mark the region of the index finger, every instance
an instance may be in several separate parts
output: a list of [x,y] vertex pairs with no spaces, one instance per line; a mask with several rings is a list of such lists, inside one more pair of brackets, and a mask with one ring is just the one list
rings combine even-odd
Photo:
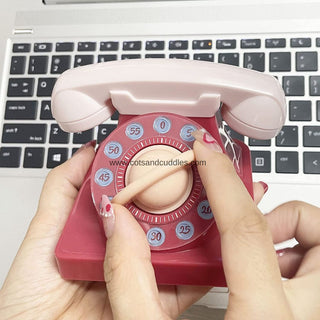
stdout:
[[247,293],[249,297],[258,291],[263,295],[267,294],[266,289],[274,294],[274,291],[282,291],[281,277],[271,235],[266,222],[263,216],[254,203],[242,182],[238,176],[231,162],[226,155],[208,149],[203,142],[195,141],[194,145],[194,149],[197,161],[203,160],[206,165],[198,166],[198,170],[204,186],[206,190],[208,199],[214,215],[221,238],[221,247],[224,270],[228,286],[231,293],[238,294],[243,296]]

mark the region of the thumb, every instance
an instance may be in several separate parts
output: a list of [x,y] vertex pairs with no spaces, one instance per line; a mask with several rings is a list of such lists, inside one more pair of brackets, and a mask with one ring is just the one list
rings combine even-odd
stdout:
[[125,207],[115,204],[111,204],[107,196],[103,196],[101,204],[101,214],[107,238],[106,254],[104,264],[104,273],[109,299],[112,309],[114,319],[149,319],[154,318],[154,314],[161,315],[162,311],[160,305],[160,301],[153,268],[151,262],[151,255],[149,246],[146,239],[146,235],[132,215]]

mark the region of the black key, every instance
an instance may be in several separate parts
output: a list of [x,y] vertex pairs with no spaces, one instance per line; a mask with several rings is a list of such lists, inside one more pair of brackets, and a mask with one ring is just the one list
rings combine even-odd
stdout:
[[63,144],[67,144],[69,141],[69,133],[68,133],[64,131],[56,124],[51,124],[50,135],[49,142],[52,143]]
[[170,54],[169,57],[171,59],[189,59],[189,54]]
[[299,71],[317,71],[318,69],[318,61],[317,52],[297,52],[296,55],[296,70]]
[[46,124],[4,124],[3,129],[2,142],[5,143],[45,143],[46,135]]
[[43,120],[52,120],[54,119],[52,115],[51,108],[51,101],[49,100],[45,100],[41,101],[40,119]]
[[10,75],[11,74],[24,74],[25,70],[26,62],[26,57],[24,56],[13,56],[11,59]]
[[6,104],[5,119],[8,120],[31,120],[36,119],[37,111],[37,101],[33,100],[25,101],[21,100],[23,101],[7,101]]
[[1,147],[0,150],[0,167],[14,168],[18,168],[20,166],[21,148],[19,147]]
[[192,48],[195,49],[204,50],[213,48],[212,47],[212,40],[194,40],[192,43]]
[[271,140],[261,140],[257,139],[249,138],[249,145],[252,146],[271,146]]
[[290,101],[289,104],[289,120],[292,121],[311,121],[311,101],[306,101],[299,100],[295,101]]
[[261,46],[261,40],[259,39],[242,39],[241,42],[241,48],[245,49],[248,48],[260,48]]
[[110,55],[99,55],[98,57],[98,61],[99,63],[104,62],[113,61],[117,60],[117,55],[113,54],[108,54]]
[[56,56],[52,56],[51,71],[52,74],[60,74],[62,73],[71,67],[71,57],[67,55],[54,55]]
[[66,148],[49,148],[48,151],[47,164],[47,168],[53,168],[61,164],[67,160],[68,158],[68,149]]
[[25,149],[23,166],[25,168],[41,168],[43,167],[44,157],[44,148],[27,148]]
[[265,40],[265,44],[266,48],[282,48],[286,47],[286,39],[284,38],[270,38]]
[[304,162],[303,165],[304,169],[304,173],[309,174],[320,174],[320,152],[304,152],[303,154],[303,158]]
[[112,120],[119,120],[119,112],[117,110],[112,114],[111,119]]
[[164,50],[165,42],[163,41],[158,41],[152,40],[154,41],[146,41],[145,49],[148,50]]
[[266,71],[265,70],[265,54],[263,53],[245,53],[244,56],[244,67],[250,69],[262,72]]
[[35,43],[34,46],[34,52],[51,52],[52,50],[52,43]]
[[290,41],[291,48],[292,47],[311,47],[311,38],[292,38]]
[[12,52],[17,53],[21,53],[30,52],[31,48],[31,45],[28,43],[15,43],[17,44],[13,44]]
[[233,138],[231,139],[236,139],[241,141],[244,142],[244,136],[239,133],[231,128],[227,125],[225,125],[225,130],[229,137]]
[[304,77],[302,76],[284,76],[283,79],[283,89],[285,93],[286,96],[304,96],[305,92],[304,81]]
[[299,173],[299,169],[298,152],[292,151],[284,152],[280,151],[276,151],[276,172],[279,173]]
[[134,51],[141,50],[142,44],[142,42],[140,41],[124,41],[123,44],[123,50],[128,51]]
[[35,80],[32,78],[10,78],[9,81],[7,95],[9,97],[23,97],[32,96],[33,94],[34,88],[34,84]]
[[213,62],[214,60],[214,54],[210,53],[201,53],[199,54],[194,54],[193,58],[194,60],[207,61]]
[[270,65],[269,66],[269,71],[274,72],[280,72],[291,71],[291,56],[290,52],[271,52],[269,58],[270,62],[269,60]]
[[216,44],[216,48],[219,49],[232,49],[236,48],[236,40],[232,39],[220,39],[222,40],[217,40]]
[[78,42],[78,51],[95,51],[96,49],[96,42]]
[[220,53],[218,57],[218,62],[220,63],[232,65],[237,66],[239,66],[239,54],[237,53]]
[[119,43],[114,41],[103,41],[105,42],[100,42],[100,51],[117,51],[119,48]]
[[317,121],[320,121],[320,101],[317,101],[317,108],[316,112],[317,116],[315,117],[317,117]]
[[92,55],[77,55],[75,56],[74,67],[75,67],[87,65],[92,64],[94,61],[94,56]]
[[316,46],[319,47],[320,47],[320,38],[316,38]]
[[139,54],[123,54],[122,56],[121,54],[121,58],[122,60],[133,59],[140,59],[141,57],[141,55]]
[[28,72],[30,74],[45,74],[47,73],[48,65],[48,56],[30,56]]
[[304,126],[303,129],[303,146],[308,147],[320,147],[320,126]]
[[56,43],[56,51],[59,52],[72,52],[74,49],[74,43],[72,42],[60,42]]
[[117,126],[118,125],[112,124],[100,124],[98,128],[98,133],[97,142],[98,144],[102,142]]
[[320,76],[310,76],[309,81],[309,94],[312,96],[320,96]]
[[266,173],[270,173],[271,171],[271,152],[267,151],[251,151],[251,157],[252,171],[255,172]]
[[298,146],[298,127],[296,126],[283,126],[281,130],[277,136],[276,137],[276,146],[290,147],[294,147]]
[[38,83],[37,92],[37,96],[40,97],[47,97],[51,96],[53,88],[57,79],[58,78],[39,78]]
[[187,50],[188,48],[188,41],[186,40],[171,40],[173,41],[169,41],[169,50]]
[[85,131],[76,133],[73,134],[73,143],[76,144],[84,144],[93,140],[93,129],[90,129]]
[[165,54],[147,54],[146,53],[145,58],[165,58]]

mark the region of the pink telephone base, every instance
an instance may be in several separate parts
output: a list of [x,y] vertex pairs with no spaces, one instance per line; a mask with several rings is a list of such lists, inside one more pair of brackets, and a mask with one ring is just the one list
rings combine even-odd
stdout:
[[[56,247],[55,254],[60,274],[64,278],[70,280],[104,281],[103,266],[106,247],[106,240],[101,221],[92,202],[90,186],[90,168],[85,179],[58,243]],[[151,251],[152,261],[155,272],[156,279],[158,284],[191,285],[220,286],[226,286],[226,283],[222,266],[219,231],[214,223],[208,232],[189,245],[174,250],[158,251]],[[241,142],[237,141],[242,150],[242,173],[241,178],[250,194],[253,196],[251,168],[250,152],[247,146]]]

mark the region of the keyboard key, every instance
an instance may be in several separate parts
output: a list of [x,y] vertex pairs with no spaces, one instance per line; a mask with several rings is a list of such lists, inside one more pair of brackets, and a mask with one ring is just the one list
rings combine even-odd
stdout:
[[46,124],[13,124],[4,124],[3,129],[2,142],[5,143],[45,143],[46,137],[46,128],[47,130]]
[[283,89],[285,93],[286,96],[304,96],[305,92],[304,81],[304,77],[302,76],[284,76],[283,79]]
[[320,152],[304,152],[303,155],[303,162],[304,160],[303,167],[304,173],[309,174],[320,174]]
[[235,49],[236,47],[236,40],[232,39],[220,39],[222,40],[217,40],[216,44],[216,48],[219,49]]
[[58,78],[39,78],[38,83],[37,92],[37,96],[40,97],[50,97],[52,93],[53,88],[57,79]]
[[165,54],[147,54],[146,53],[145,58],[165,58]]
[[43,166],[45,149],[43,148],[27,148],[25,149],[23,166],[25,168],[42,168]]
[[119,120],[119,112],[117,110],[112,114],[111,119],[112,120]]
[[289,104],[289,120],[292,121],[311,121],[311,101],[306,101],[299,100],[295,101],[290,101]]
[[37,101],[33,100],[25,101],[21,100],[23,101],[7,101],[6,103],[5,118],[7,120],[32,120],[36,119],[37,109]]
[[184,50],[188,49],[188,41],[186,40],[175,40],[173,41],[169,41],[169,50]]
[[102,142],[117,126],[118,125],[112,124],[100,124],[98,128],[98,133],[97,142],[98,144]]
[[244,56],[244,67],[250,69],[262,72],[266,71],[265,70],[265,54],[263,53],[245,53]]
[[309,81],[309,94],[312,96],[320,96],[320,76],[310,76]]
[[311,47],[311,38],[292,38],[290,41],[291,48],[292,47]]
[[154,41],[146,41],[146,44],[145,49],[148,50],[164,50],[165,42],[163,41],[158,41],[152,40]]
[[7,95],[9,97],[23,97],[32,96],[33,94],[34,88],[34,84],[35,80],[32,78],[10,78],[9,81]]
[[93,63],[94,61],[94,56],[92,55],[77,55],[75,56],[74,67],[75,67],[88,65]]
[[24,74],[25,70],[26,62],[26,57],[24,56],[13,56],[11,59],[10,74]]
[[0,167],[5,168],[3,167],[12,168],[17,168],[20,166],[21,148],[19,147],[1,147],[0,150]]
[[280,151],[276,151],[276,172],[279,173],[299,173],[299,169],[298,152],[292,151],[284,152]]
[[242,39],[241,42],[241,48],[245,49],[250,48],[260,48],[261,46],[261,40],[259,39]]
[[123,42],[123,50],[128,51],[137,51],[141,50],[142,42],[140,41],[127,41]]
[[265,44],[266,48],[285,48],[286,46],[286,39],[284,38],[270,38],[265,40]]
[[271,152],[269,151],[251,151],[251,157],[252,171],[255,172],[266,173],[270,173],[271,171]]
[[319,47],[320,47],[320,38],[316,38],[316,46]]
[[194,40],[192,43],[192,49],[196,49],[201,50],[211,49],[212,47],[212,40]]
[[207,61],[213,62],[214,60],[214,54],[210,53],[201,53],[199,54],[194,54],[193,58],[194,60]]
[[141,55],[139,54],[123,54],[122,56],[121,54],[121,58],[122,60],[133,59],[140,59],[141,57]]
[[103,41],[105,42],[100,42],[100,51],[117,51],[119,48],[119,42],[111,41]]
[[272,72],[280,72],[291,71],[291,56],[290,52],[271,52],[269,56],[270,61],[269,66],[269,71]]
[[251,138],[249,138],[249,146],[271,146],[271,142],[270,138],[269,140],[262,140]]
[[63,144],[67,144],[69,141],[69,133],[66,132],[61,129],[58,124],[51,124],[50,135],[49,142],[52,143]]
[[232,65],[237,66],[239,66],[239,54],[237,53],[220,53],[218,57],[218,62],[220,63]]
[[85,131],[76,133],[73,134],[73,143],[76,144],[84,144],[93,140],[93,129],[90,129]]
[[189,54],[170,54],[169,57],[171,59],[189,59]]
[[66,148],[49,148],[48,151],[47,164],[47,168],[53,168],[65,162],[68,158],[68,149]]
[[98,63],[106,62],[110,61],[114,61],[117,60],[117,55],[113,54],[108,54],[110,55],[99,55],[98,58]]
[[320,121],[320,101],[317,101],[317,108],[316,113],[317,115],[316,114],[317,120],[318,121]]
[[31,48],[31,45],[28,43],[15,43],[17,44],[13,44],[12,52],[17,53],[23,53],[30,52]]
[[78,51],[95,51],[96,49],[96,42],[78,42]]
[[71,56],[63,55],[54,55],[53,57],[52,55],[51,72],[53,74],[60,74],[62,73],[71,67]]
[[303,146],[308,147],[320,147],[320,126],[304,126],[303,129]]
[[45,74],[47,73],[48,65],[48,56],[30,56],[28,72],[30,74]]
[[241,141],[244,142],[244,136],[237,132],[227,125],[225,125],[225,131],[229,137],[233,138],[231,139],[236,139]]
[[277,136],[276,137],[276,146],[289,147],[294,147],[298,146],[298,127],[296,126],[283,126],[281,130]]
[[299,71],[317,71],[318,69],[318,61],[317,52],[297,52],[296,55],[296,70]]
[[52,115],[51,108],[51,101],[49,100],[45,100],[41,101],[40,119],[43,120],[52,120],[54,119]]
[[52,50],[52,43],[35,43],[34,46],[34,52],[51,52]]
[[72,42],[60,42],[56,43],[56,51],[59,52],[72,52],[74,49],[74,43]]

